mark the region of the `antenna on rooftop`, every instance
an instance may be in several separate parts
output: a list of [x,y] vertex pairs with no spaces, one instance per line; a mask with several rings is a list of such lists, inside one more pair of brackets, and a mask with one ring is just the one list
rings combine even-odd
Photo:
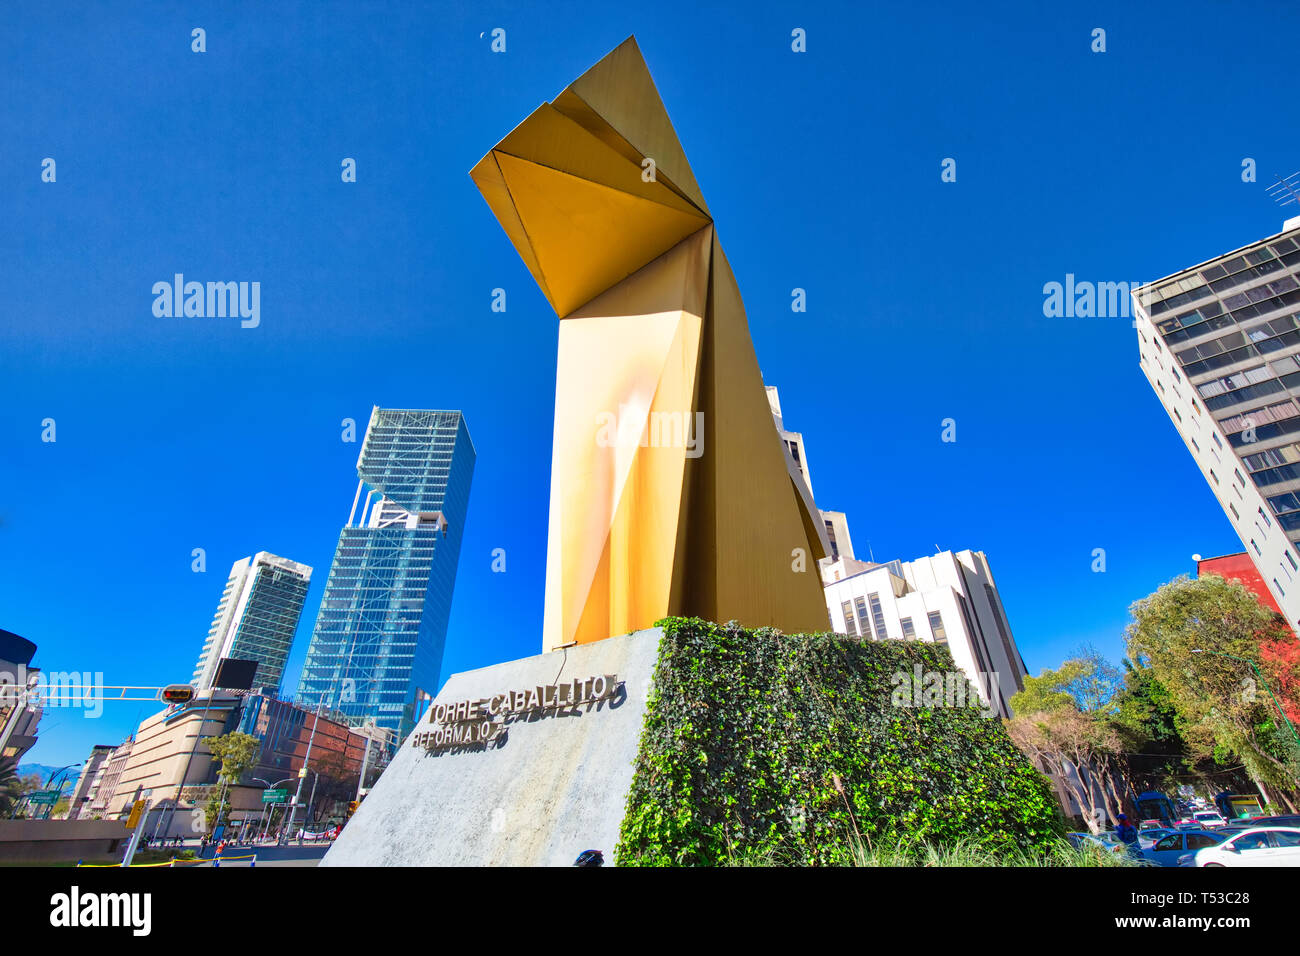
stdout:
[[1269,196],[1281,206],[1296,204],[1300,206],[1300,171],[1285,177],[1277,177],[1275,183],[1266,190]]

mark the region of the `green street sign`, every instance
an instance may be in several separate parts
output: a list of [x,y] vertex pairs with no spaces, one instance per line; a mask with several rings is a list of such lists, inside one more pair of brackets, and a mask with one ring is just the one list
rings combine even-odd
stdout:
[[36,791],[29,794],[29,801],[34,804],[43,805],[56,805],[60,796],[59,790],[48,790],[46,791]]
[[274,790],[264,790],[262,796],[262,803],[276,803],[283,802],[287,797],[287,790],[283,789],[276,789]]

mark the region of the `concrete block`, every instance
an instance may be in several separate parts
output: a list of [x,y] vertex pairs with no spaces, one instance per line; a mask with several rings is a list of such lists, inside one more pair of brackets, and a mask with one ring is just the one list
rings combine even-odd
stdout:
[[[650,629],[453,675],[322,861],[322,866],[569,866],[583,849],[600,849],[610,865],[632,778],[662,631]],[[430,753],[412,743],[432,727],[436,706],[609,674],[616,674],[621,684],[613,698],[572,708],[550,708],[508,720],[503,741]]]

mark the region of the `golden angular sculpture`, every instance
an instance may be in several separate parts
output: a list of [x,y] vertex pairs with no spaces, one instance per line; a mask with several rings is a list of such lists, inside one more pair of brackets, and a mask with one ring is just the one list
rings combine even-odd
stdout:
[[772,422],[738,287],[716,237],[711,217],[635,40],[630,37],[555,98],[537,109],[477,164],[470,174],[560,319],[543,643],[544,651],[641,629],[670,614],[794,630],[826,630],[829,623],[816,561],[828,551],[823,523]]

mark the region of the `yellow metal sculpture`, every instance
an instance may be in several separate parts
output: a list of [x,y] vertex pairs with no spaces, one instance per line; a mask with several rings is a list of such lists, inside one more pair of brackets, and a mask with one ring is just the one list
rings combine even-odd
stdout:
[[829,625],[816,561],[827,553],[825,532],[811,497],[774,427],[737,285],[716,237],[712,219],[635,40],[631,37],[511,132],[474,167],[470,174],[560,319],[543,644],[544,651],[641,629],[670,614],[796,631],[825,630]]

